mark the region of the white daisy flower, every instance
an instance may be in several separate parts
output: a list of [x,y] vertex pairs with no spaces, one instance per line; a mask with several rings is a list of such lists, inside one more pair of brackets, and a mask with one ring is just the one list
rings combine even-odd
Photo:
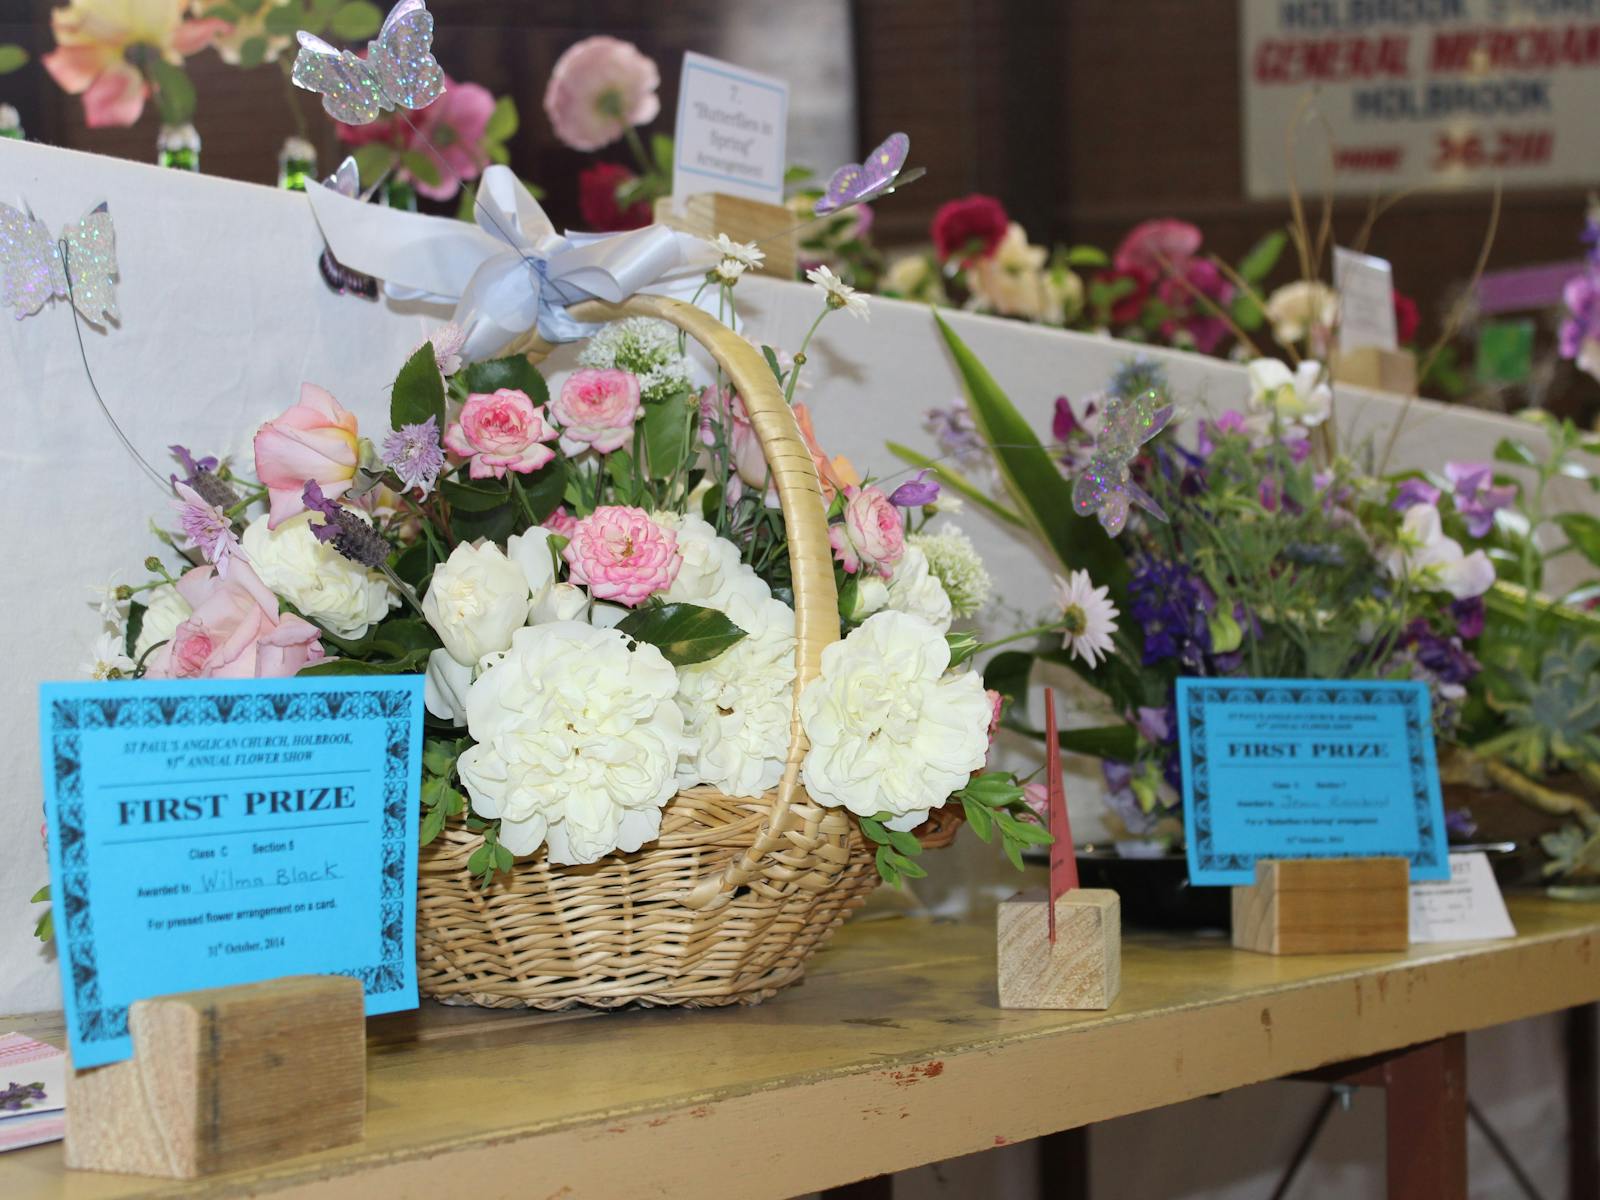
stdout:
[[108,630],[101,633],[93,643],[89,658],[81,667],[82,672],[95,680],[100,680],[131,677],[136,668],[134,661],[125,654],[122,636],[113,631]]
[[864,320],[869,320],[867,299],[833,273],[828,266],[824,265],[807,271],[806,277],[824,296],[829,307],[843,309]]
[[1112,638],[1117,630],[1118,609],[1110,602],[1107,587],[1094,587],[1087,571],[1077,569],[1066,580],[1057,575],[1055,582],[1058,603],[1062,613],[1063,647],[1092,667],[1096,667],[1102,657],[1109,657],[1114,647]]
[[711,273],[719,283],[726,286],[733,286],[746,269],[746,264],[732,257],[726,257],[721,260]]
[[731,260],[738,263],[743,269],[754,269],[760,267],[764,261],[765,254],[756,243],[747,243],[735,242],[724,233],[718,233],[715,237],[705,239],[712,249],[716,251],[723,260]]

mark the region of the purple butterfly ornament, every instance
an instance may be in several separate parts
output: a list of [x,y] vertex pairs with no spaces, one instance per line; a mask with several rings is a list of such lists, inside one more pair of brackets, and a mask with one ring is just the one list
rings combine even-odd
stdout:
[[901,132],[894,132],[867,156],[863,163],[853,163],[839,167],[830,178],[823,196],[815,204],[814,211],[816,216],[825,216],[849,206],[868,202],[921,177],[925,172],[921,167],[901,174],[909,151],[909,137]]

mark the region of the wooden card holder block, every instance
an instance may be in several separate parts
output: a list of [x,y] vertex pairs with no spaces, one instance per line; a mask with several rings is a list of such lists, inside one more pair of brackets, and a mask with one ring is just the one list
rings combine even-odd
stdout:
[[164,996],[135,1002],[129,1009],[132,1059],[69,1073],[66,1112],[65,1158],[67,1167],[188,1179],[360,1141],[363,1136],[366,1098],[363,984],[358,979],[335,976],[294,976],[258,983]]
[[1408,350],[1386,350],[1375,347],[1360,347],[1353,351],[1335,353],[1332,368],[1334,381],[1405,396],[1415,395],[1417,388],[1417,362],[1415,354]]
[[724,233],[735,242],[759,242],[766,258],[759,270],[779,279],[794,279],[796,272],[798,242],[795,228],[801,221],[786,207],[718,193],[702,193],[687,197],[681,209],[675,209],[671,196],[657,200],[654,215],[656,221],[667,226],[704,237]]
[[1111,1006],[1120,991],[1120,900],[1114,890],[1077,888],[1063,893],[1056,901],[1057,938],[1054,944],[1049,941],[1047,888],[1041,887],[1018,893],[998,906],[997,922],[998,990],[1002,1008],[1035,1009],[1102,1010]]
[[1234,947],[1269,954],[1304,954],[1406,950],[1409,940],[1409,867],[1405,858],[1261,860],[1256,863],[1256,884],[1232,888],[1232,938]]

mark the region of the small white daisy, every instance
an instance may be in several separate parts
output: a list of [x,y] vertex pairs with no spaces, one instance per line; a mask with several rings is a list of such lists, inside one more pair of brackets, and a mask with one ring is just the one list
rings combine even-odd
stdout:
[[1118,609],[1110,602],[1107,587],[1094,587],[1087,571],[1077,569],[1066,580],[1057,575],[1055,582],[1058,603],[1062,613],[1063,647],[1094,669],[1102,657],[1109,657],[1114,648],[1112,638],[1117,630]]
[[745,264],[737,259],[730,257],[724,257],[718,264],[711,273],[718,283],[727,286],[734,285],[747,268]]
[[96,680],[132,677],[137,665],[126,655],[122,635],[107,629],[98,636],[92,646],[89,659],[80,668],[83,673]]
[[824,265],[806,271],[806,278],[825,296],[827,304],[833,308],[841,308],[864,320],[869,320],[867,299],[833,273],[828,266]]
[[725,260],[731,259],[747,269],[757,268],[764,262],[765,254],[756,243],[747,243],[735,242],[724,233],[718,233],[715,237],[705,239],[710,246]]

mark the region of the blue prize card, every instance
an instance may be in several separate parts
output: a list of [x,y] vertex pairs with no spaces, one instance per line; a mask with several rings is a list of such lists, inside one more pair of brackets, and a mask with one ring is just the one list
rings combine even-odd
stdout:
[[52,897],[72,1059],[81,1068],[129,1057],[128,1005],[150,996],[306,973],[345,974],[363,979],[369,1015],[417,1006],[414,944],[423,680],[415,675],[253,680],[123,681],[42,685],[40,718]]
[[1428,689],[1415,682],[1185,679],[1177,681],[1177,710],[1190,881],[1197,885],[1252,885],[1257,859],[1398,856],[1410,860],[1412,881],[1449,879],[1449,867]]

